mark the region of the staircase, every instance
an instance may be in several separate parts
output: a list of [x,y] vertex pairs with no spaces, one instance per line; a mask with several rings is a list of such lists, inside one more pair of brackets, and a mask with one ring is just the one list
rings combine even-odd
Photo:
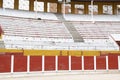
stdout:
[[79,33],[78,31],[77,33],[77,31],[73,25],[72,23],[66,21],[63,16],[62,14],[55,14],[60,21],[62,21],[72,36],[75,43],[76,42],[83,42],[83,38],[82,37]]

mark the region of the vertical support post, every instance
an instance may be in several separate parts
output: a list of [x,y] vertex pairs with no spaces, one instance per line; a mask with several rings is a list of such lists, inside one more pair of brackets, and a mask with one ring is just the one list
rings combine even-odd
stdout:
[[[37,9],[35,12],[35,17],[37,20]],[[37,7],[37,0],[35,0],[35,4]]]
[[82,71],[84,71],[84,56],[82,56]]
[[120,56],[118,56],[118,69],[120,72]]
[[113,13],[111,14],[116,15],[117,13],[117,5],[118,4],[114,3],[112,5],[112,11]]
[[93,24],[94,22],[93,17],[94,13],[94,9],[93,0],[91,0],[91,8],[92,6],[91,10],[92,8],[91,13],[91,20]]
[[34,11],[34,0],[29,0],[29,11]]
[[44,66],[45,68],[44,64],[45,65],[44,61],[45,63],[44,55],[42,55],[42,72],[44,72]]
[[57,13],[61,13],[61,3],[57,3]]
[[100,1],[98,4],[98,14],[103,14],[103,5]]
[[27,73],[31,72],[30,71],[30,56],[28,54],[27,59]]
[[57,73],[58,70],[58,56],[56,54],[56,58],[55,67]]
[[64,0],[63,5],[63,16],[65,19],[65,0]]
[[75,6],[74,2],[71,2],[71,13],[74,14],[75,14]]
[[50,7],[50,3],[48,3],[47,6],[47,12],[48,12],[52,11],[50,10],[51,8]]
[[14,9],[17,10],[19,9],[19,0],[14,0]]
[[3,0],[1,0],[0,3],[0,8],[3,8]]
[[84,5],[84,14],[88,14],[88,2],[85,2]]
[[108,62],[108,56],[106,56],[106,71],[110,70],[109,69]]
[[44,5],[44,12],[47,12],[47,1],[45,0]]
[[96,71],[96,56],[94,56],[94,71]]
[[69,71],[71,71],[71,56],[69,54]]
[[13,75],[14,69],[14,55],[11,55],[11,72]]

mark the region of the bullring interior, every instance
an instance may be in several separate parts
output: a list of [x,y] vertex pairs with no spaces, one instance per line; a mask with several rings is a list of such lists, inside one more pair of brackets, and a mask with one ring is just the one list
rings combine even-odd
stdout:
[[120,14],[120,0],[0,0],[0,74],[6,73],[11,74],[19,73],[23,72],[27,73],[36,72],[45,73],[48,71],[53,72],[53,71],[57,72],[66,71],[71,72],[78,71],[82,72],[89,71],[103,71],[109,72],[110,71],[120,71]]

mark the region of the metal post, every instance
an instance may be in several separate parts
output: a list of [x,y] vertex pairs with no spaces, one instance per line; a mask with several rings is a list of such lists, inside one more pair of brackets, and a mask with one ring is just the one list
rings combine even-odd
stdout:
[[31,72],[30,71],[30,56],[27,56],[27,73]]
[[69,54],[69,71],[71,71],[71,56]]
[[45,63],[44,55],[42,57],[42,72],[44,72],[44,66],[45,68],[44,64],[45,66],[44,61]]
[[82,71],[84,71],[84,56],[82,56]]
[[96,56],[94,56],[94,69],[96,72]]
[[14,71],[14,55],[11,55],[11,73],[15,72]]
[[56,60],[55,64],[56,68],[55,66],[56,69],[56,73],[58,70],[58,56],[56,54]]
[[106,71],[110,70],[109,69],[108,62],[108,56],[106,56]]

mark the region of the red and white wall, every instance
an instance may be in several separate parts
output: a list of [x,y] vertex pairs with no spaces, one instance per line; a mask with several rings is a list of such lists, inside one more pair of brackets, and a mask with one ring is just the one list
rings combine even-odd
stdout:
[[115,55],[114,53],[114,55],[110,54],[106,56],[102,55],[104,56],[79,56],[81,57],[73,56],[31,56],[15,55],[6,55],[2,54],[1,56],[0,54],[0,73],[4,73],[8,72],[9,73],[20,72],[24,72],[39,71],[43,72],[48,71],[54,71],[67,70],[65,71],[80,70],[82,71],[87,70],[120,70],[120,57],[119,55]]

